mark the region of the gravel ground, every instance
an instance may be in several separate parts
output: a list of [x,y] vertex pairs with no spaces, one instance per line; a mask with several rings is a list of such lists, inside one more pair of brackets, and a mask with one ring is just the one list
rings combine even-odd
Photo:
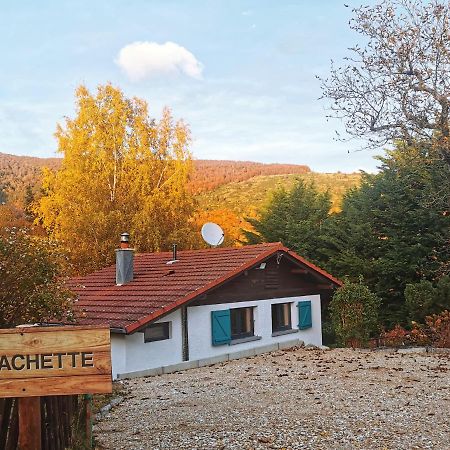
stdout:
[[402,353],[386,351],[357,351],[349,349],[339,349],[327,351],[301,349],[297,348],[162,376],[124,381],[125,400],[95,425],[94,434],[99,449],[234,449],[239,450],[290,449],[450,449],[450,353]]

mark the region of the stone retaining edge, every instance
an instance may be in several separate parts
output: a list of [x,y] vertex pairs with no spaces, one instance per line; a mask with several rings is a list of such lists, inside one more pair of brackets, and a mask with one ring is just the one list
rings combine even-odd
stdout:
[[138,371],[123,373],[117,375],[117,380],[136,378],[142,377],[155,376],[201,367],[212,365],[223,362],[259,355],[264,353],[268,353],[273,351],[282,350],[296,346],[303,346],[304,344],[303,340],[299,339],[292,339],[292,340],[276,343],[266,345],[245,350],[214,356],[213,357],[190,361],[186,361],[176,364]]

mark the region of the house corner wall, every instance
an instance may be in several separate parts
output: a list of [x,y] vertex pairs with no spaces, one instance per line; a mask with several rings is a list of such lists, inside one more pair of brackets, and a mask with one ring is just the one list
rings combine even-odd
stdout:
[[138,332],[128,335],[112,335],[116,337],[112,341],[113,379],[117,379],[119,374],[141,371],[176,364],[182,362],[182,341],[181,318],[181,311],[178,310],[153,323],[170,322],[170,338],[165,340],[144,343],[144,332]]
[[111,333],[111,353],[112,371],[112,375],[113,379],[116,379],[118,374],[125,371],[126,353],[126,336],[123,334]]

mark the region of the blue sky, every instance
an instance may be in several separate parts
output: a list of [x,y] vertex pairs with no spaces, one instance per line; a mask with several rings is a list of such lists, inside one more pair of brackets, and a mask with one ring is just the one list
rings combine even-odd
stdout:
[[326,122],[326,101],[318,101],[321,91],[315,76],[328,74],[331,59],[339,60],[347,53],[346,48],[356,43],[359,38],[347,28],[352,9],[344,6],[344,2],[334,0],[260,1],[115,1],[30,1],[2,2],[0,16],[2,69],[0,73],[0,151],[19,155],[54,156],[57,144],[53,136],[57,123],[74,114],[74,90],[81,82],[93,90],[99,84],[110,82],[124,90],[127,95],[144,98],[149,104],[150,115],[157,118],[165,104],[171,108],[175,117],[182,117],[190,125],[193,138],[191,149],[195,157],[201,159],[232,159],[268,162],[308,164],[313,170],[327,172],[337,171],[374,170],[377,164],[373,159],[374,152],[358,150],[364,142],[341,143],[333,140],[334,130],[343,130],[337,120]]

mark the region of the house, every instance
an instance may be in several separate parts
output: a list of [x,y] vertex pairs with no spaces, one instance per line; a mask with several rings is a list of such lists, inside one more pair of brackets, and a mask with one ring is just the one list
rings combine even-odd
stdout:
[[300,341],[317,345],[322,345],[321,322],[321,302],[329,300],[333,290],[341,285],[340,281],[279,243],[270,243],[233,248],[217,248],[172,252],[136,254],[128,246],[128,235],[123,234],[121,248],[116,250],[116,264],[85,276],[72,279],[69,286],[77,294],[76,307],[79,323],[87,325],[109,324],[111,332],[113,378],[155,374],[199,366],[295,345]]

